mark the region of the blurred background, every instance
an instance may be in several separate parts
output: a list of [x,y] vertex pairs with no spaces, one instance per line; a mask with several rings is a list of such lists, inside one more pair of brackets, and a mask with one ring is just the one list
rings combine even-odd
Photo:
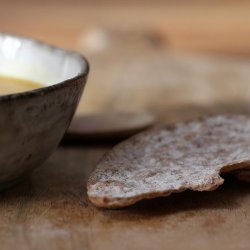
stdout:
[[174,120],[177,114],[181,113],[183,118],[198,114],[228,112],[248,112],[250,96],[250,64],[249,60],[250,52],[250,1],[236,0],[135,0],[88,0],[84,1],[74,0],[34,1],[36,0],[8,1],[0,0],[0,31],[5,32],[17,33],[34,37],[58,46],[78,51],[87,57],[91,66],[91,70],[88,83],[78,113],[89,113],[106,110],[125,110],[144,109],[151,110],[157,114],[163,119]]

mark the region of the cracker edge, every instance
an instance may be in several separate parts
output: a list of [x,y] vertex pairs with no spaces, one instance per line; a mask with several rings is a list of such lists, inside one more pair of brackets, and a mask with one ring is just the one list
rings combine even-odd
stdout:
[[[94,171],[90,176],[87,183],[87,192],[89,200],[97,207],[100,208],[112,209],[116,209],[129,206],[134,204],[140,201],[150,199],[162,197],[166,197],[174,193],[179,193],[187,190],[196,191],[213,191],[215,190],[224,183],[224,179],[219,175],[221,174],[228,173],[232,171],[244,169],[250,165],[250,160],[246,161],[222,166],[220,170],[216,172],[212,177],[211,175],[211,181],[202,185],[192,187],[192,185],[189,187],[185,187],[177,189],[165,190],[161,192],[154,192],[154,191],[133,196],[128,198],[120,197],[116,197],[112,198],[105,196],[94,196],[90,194],[91,187],[94,183],[93,179]],[[103,157],[101,157],[100,161],[105,157],[107,153],[105,153]]]

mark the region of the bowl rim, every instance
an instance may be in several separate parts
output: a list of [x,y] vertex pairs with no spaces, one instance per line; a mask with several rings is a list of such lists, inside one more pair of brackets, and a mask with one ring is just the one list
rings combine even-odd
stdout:
[[47,47],[47,49],[54,51],[61,51],[62,53],[77,57],[81,60],[79,60],[81,71],[75,76],[48,86],[46,86],[39,88],[18,93],[9,94],[5,95],[0,95],[0,102],[3,102],[15,99],[22,99],[27,97],[31,97],[40,96],[49,92],[54,91],[62,87],[69,87],[74,82],[80,79],[84,79],[86,80],[89,73],[89,69],[90,69],[88,61],[85,57],[78,52],[71,50],[65,49],[40,40],[32,37],[20,34],[9,33],[5,32],[0,32],[0,37],[10,37],[19,39],[23,41],[30,41],[36,45],[42,45],[43,47]]

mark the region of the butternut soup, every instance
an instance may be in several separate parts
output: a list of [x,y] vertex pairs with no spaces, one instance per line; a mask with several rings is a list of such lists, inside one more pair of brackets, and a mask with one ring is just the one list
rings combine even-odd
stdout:
[[6,95],[10,94],[23,92],[39,88],[43,87],[43,85],[38,83],[27,80],[9,77],[3,76],[0,75],[0,95]]

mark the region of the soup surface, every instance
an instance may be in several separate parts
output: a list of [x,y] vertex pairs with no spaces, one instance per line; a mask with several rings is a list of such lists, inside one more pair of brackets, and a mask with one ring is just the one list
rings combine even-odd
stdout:
[[39,88],[44,87],[43,85],[38,83],[27,80],[9,77],[3,76],[0,75],[0,95],[5,95],[10,94],[23,92]]

